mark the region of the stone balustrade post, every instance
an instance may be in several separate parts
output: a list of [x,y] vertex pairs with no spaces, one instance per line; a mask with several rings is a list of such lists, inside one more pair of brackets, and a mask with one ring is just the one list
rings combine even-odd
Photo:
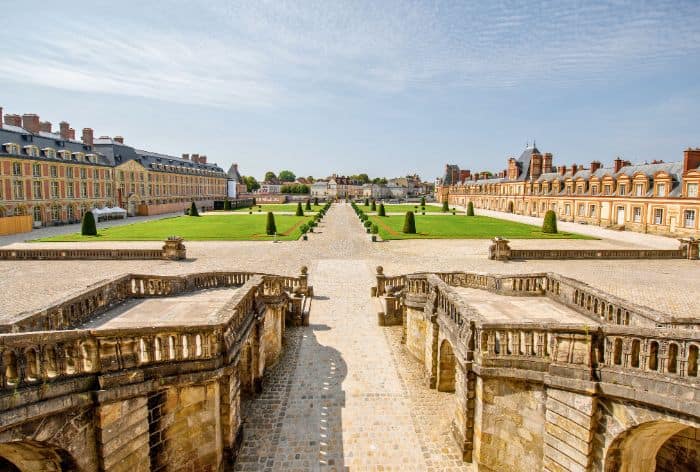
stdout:
[[692,260],[696,260],[700,259],[700,240],[693,237],[689,237],[687,238],[680,238],[680,249],[684,250],[686,255],[687,259]]
[[499,237],[492,238],[492,244],[489,248],[489,259],[494,260],[505,261],[510,260],[511,256],[511,249],[509,245],[509,241]]
[[306,294],[308,287],[308,269],[305,265],[300,268],[299,283],[300,292]]
[[376,277],[377,283],[375,296],[379,297],[386,293],[385,289],[386,277],[383,272],[383,266],[377,266],[376,271]]
[[184,239],[176,236],[170,236],[166,241],[165,239],[162,249],[163,258],[171,260],[182,260],[186,258],[186,249],[183,243]]

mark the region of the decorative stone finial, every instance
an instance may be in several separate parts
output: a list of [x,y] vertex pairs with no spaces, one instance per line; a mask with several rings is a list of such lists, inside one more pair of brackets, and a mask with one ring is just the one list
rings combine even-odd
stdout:
[[307,275],[308,271],[308,270],[307,266],[302,266],[300,269],[301,274],[303,275]]
[[383,268],[382,266],[378,266],[377,265],[376,270],[377,275],[383,275]]

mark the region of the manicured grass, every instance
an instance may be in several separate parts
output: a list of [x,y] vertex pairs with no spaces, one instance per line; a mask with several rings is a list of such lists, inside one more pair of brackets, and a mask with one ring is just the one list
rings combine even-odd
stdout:
[[404,234],[402,231],[405,215],[384,217],[370,216],[371,222],[378,224],[380,237],[385,240],[396,239],[489,239],[498,236],[508,239],[596,239],[587,236],[573,233],[560,232],[556,234],[546,234],[542,232],[540,227],[504,220],[482,216],[467,217],[463,215],[452,216],[424,215],[416,214],[416,226],[417,234]]
[[[420,204],[416,205],[417,209],[411,204],[384,204],[386,213],[400,213],[404,214],[408,211],[413,211],[417,215],[424,211],[427,215],[427,213],[441,213],[441,207],[429,205],[425,205],[425,210],[422,210]],[[358,205],[358,207],[368,214],[374,213],[371,210],[371,206],[366,207],[363,205]],[[377,203],[377,208],[379,207],[379,203]]]
[[[99,230],[97,236],[83,236],[79,233],[50,237],[37,240],[44,242],[105,241],[139,241],[164,240],[173,235],[183,237],[185,241],[208,240],[253,240],[258,241],[271,240],[275,237],[265,235],[266,221],[266,213],[250,215],[216,215],[196,217],[182,216],[120,226]],[[277,240],[297,240],[301,235],[299,227],[304,223],[310,222],[311,218],[286,215],[276,215],[275,220],[278,231]]]
[[[270,211],[275,212],[296,212],[297,204],[293,203],[294,204],[264,204],[257,206],[246,208],[241,208],[233,210],[232,211],[249,213],[250,210],[253,214],[258,213],[265,213]],[[320,210],[324,205],[313,205],[313,202],[311,205],[312,210],[307,210],[314,213]],[[306,214],[307,211],[305,210],[305,202],[302,202],[302,208]]]

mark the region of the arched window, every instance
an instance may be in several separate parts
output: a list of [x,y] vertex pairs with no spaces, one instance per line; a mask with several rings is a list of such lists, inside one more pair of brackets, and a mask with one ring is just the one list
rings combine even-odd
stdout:
[[618,338],[614,341],[613,357],[613,361],[615,365],[622,365],[622,339]]
[[640,341],[636,339],[634,339],[632,343],[631,360],[631,366],[639,369],[640,363],[639,357],[640,353]]
[[656,371],[658,368],[658,346],[659,348],[658,342],[652,341],[649,347],[648,368],[649,370]]
[[667,372],[672,373],[677,373],[677,365],[678,349],[678,345],[672,342],[669,346],[669,352],[667,362]]
[[687,375],[697,377],[698,375],[698,346],[694,345],[690,345],[688,352]]

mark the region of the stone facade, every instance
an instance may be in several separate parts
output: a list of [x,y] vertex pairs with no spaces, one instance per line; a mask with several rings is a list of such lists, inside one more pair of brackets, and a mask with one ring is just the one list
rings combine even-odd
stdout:
[[[421,273],[395,277],[386,276],[380,268],[372,294],[399,299],[396,310],[403,313],[405,350],[422,364],[427,387],[454,393],[452,433],[466,461],[478,464],[479,470],[496,471],[542,470],[551,471],[650,471],[694,470],[698,467],[697,440],[700,429],[700,382],[698,360],[700,321],[676,319],[663,313],[637,312],[631,304],[601,292],[594,293],[579,282],[553,274],[493,275],[469,273]],[[507,306],[511,299],[552,299],[551,310],[571,310],[568,320],[561,311],[548,322],[538,321],[547,315],[539,308],[521,314],[519,321],[500,321],[493,305],[471,302],[467,295],[474,289],[490,292]]]

